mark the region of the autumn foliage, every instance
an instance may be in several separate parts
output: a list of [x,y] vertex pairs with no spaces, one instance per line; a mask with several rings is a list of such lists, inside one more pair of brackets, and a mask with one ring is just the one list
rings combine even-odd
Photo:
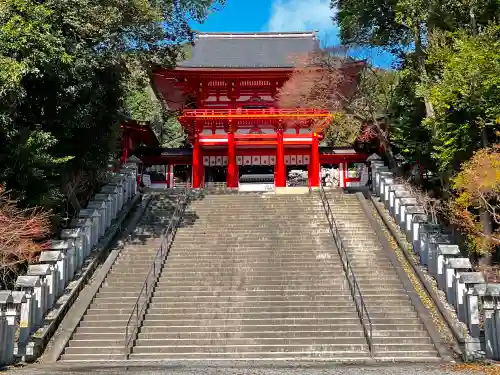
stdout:
[[[472,158],[463,164],[460,173],[453,179],[453,188],[456,195],[450,204],[452,221],[466,234],[474,249],[479,253],[485,253],[500,245],[500,144],[477,151]],[[485,228],[484,213],[489,216],[487,222],[492,222],[492,228]]]
[[357,83],[355,76],[347,73],[345,60],[330,50],[322,50],[303,56],[298,56],[294,58],[295,69],[290,78],[279,90],[276,97],[278,106],[282,108],[313,108],[327,110],[335,114],[333,122],[326,130],[326,139],[337,145],[344,144],[351,145],[361,131],[361,122],[346,111],[345,107],[356,88]]
[[47,237],[50,233],[50,213],[37,208],[23,209],[18,207],[17,201],[11,198],[9,194],[4,188],[0,186],[0,286],[7,287],[14,279],[21,267],[35,261],[38,254],[44,246],[43,239]]

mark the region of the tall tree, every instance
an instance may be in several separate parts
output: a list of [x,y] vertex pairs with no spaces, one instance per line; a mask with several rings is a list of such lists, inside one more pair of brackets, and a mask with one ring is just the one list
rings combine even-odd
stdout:
[[58,207],[66,192],[75,190],[66,188],[68,181],[79,180],[79,176],[86,175],[91,181],[96,179],[97,172],[105,167],[115,148],[119,121],[123,117],[127,84],[132,75],[131,66],[139,66],[146,71],[157,64],[174,66],[186,43],[192,42],[193,34],[188,25],[190,18],[200,21],[221,1],[203,0],[159,0],[154,2],[121,0],[8,0],[0,2],[0,120],[0,134],[3,140],[0,155],[0,179],[11,189],[18,193],[22,203],[30,205],[41,203]]

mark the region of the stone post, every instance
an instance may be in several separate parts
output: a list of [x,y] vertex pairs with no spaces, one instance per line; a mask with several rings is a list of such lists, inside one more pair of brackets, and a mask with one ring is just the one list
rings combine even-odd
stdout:
[[500,294],[500,284],[488,284],[484,292],[482,307],[483,308],[484,320],[483,327],[484,325],[486,359],[500,360],[500,355],[499,340],[498,336],[499,328],[496,323],[496,316],[495,312]]
[[84,246],[85,240],[83,231],[81,226],[80,227],[72,228],[62,230],[60,236],[62,240],[67,240],[73,242],[74,246],[75,254],[75,270],[80,270],[83,264],[85,257],[85,250]]
[[31,302],[30,309],[30,333],[33,333],[41,324],[41,320],[39,320],[42,315],[40,312],[39,304],[41,293],[41,287],[40,278],[37,276],[18,276],[16,283],[15,288],[26,293],[27,297]]
[[404,185],[398,184],[394,184],[390,186],[389,187],[388,208],[391,215],[394,217],[395,207],[395,193],[397,192],[401,192],[406,191]]
[[446,261],[444,268],[446,270],[444,271],[446,280],[446,288],[445,290],[448,302],[452,305],[455,305],[455,298],[456,294],[455,287],[456,287],[455,280],[462,272],[468,272],[472,270],[472,266],[468,258],[451,258]]
[[387,207],[388,197],[388,189],[389,185],[395,184],[393,174],[390,172],[381,176],[380,185],[380,199],[383,204]]
[[396,221],[403,231],[406,225],[405,223],[406,217],[406,212],[409,207],[416,206],[418,203],[416,198],[409,197],[407,198],[401,198],[400,200],[399,215],[396,220]]
[[378,195],[379,182],[380,178],[380,173],[385,172],[389,172],[389,168],[383,164],[377,163],[372,162],[372,192],[376,195]]
[[420,206],[411,206],[406,209],[405,225],[404,232],[407,238],[412,238],[413,220],[414,216],[419,215],[425,215],[425,210]]
[[12,294],[14,304],[16,307],[19,320],[18,326],[15,327],[19,329],[19,335],[16,346],[13,353],[17,356],[21,356],[24,352],[24,348],[28,338],[29,338],[29,320],[30,308],[28,299],[26,293],[22,291],[13,291]]
[[117,186],[121,186],[122,192],[122,207],[128,200],[128,196],[129,192],[128,191],[128,182],[126,176],[125,176],[121,174],[115,174],[112,178],[110,183],[108,183],[112,185],[114,184]]
[[480,272],[463,272],[456,275],[455,284],[455,306],[457,314],[458,320],[468,325],[468,308],[466,300],[469,290],[473,290],[475,286],[486,283],[484,277]]
[[410,192],[406,191],[402,190],[404,191],[395,191],[394,194],[395,198],[394,199],[394,204],[393,215],[392,215],[395,221],[397,222],[397,220],[400,215],[401,199],[408,198],[412,198],[412,196]]
[[436,277],[437,285],[440,290],[446,291],[446,280],[444,270],[444,266],[448,259],[455,258],[460,254],[460,250],[458,245],[451,245],[437,244],[436,270]]
[[417,253],[421,254],[428,251],[427,250],[429,235],[432,233],[439,233],[441,232],[441,228],[440,226],[436,224],[425,223],[420,225],[419,224],[418,241],[418,246]]
[[483,298],[486,290],[486,284],[481,284],[474,287],[473,290],[468,290],[467,293],[466,303],[467,315],[467,323],[471,337],[476,338],[480,338],[481,332],[481,327],[480,320],[481,314],[479,300]]
[[106,224],[106,228],[109,228],[114,218],[114,214],[113,199],[111,194],[99,193],[94,196],[93,200],[96,201],[104,201],[106,204],[106,210],[107,214],[106,216],[107,220]]
[[428,222],[428,216],[424,214],[417,214],[413,216],[412,221],[412,226],[411,233],[407,234],[407,239],[412,245],[413,251],[418,254],[418,250],[419,248],[418,243],[419,239],[418,234],[419,236],[419,231],[420,225],[422,225]]
[[396,184],[395,178],[393,177],[387,177],[382,180],[382,181],[384,184],[383,193],[382,191],[383,199],[384,207],[389,208],[389,195],[390,187]]
[[107,185],[102,188],[100,193],[103,194],[107,194],[111,195],[112,199],[113,213],[113,219],[117,217],[119,210],[118,204],[119,202],[119,189],[115,186],[109,186]]
[[87,206],[87,209],[97,209],[100,216],[99,225],[99,237],[103,237],[106,231],[108,218],[107,217],[108,213],[106,211],[106,203],[103,201],[90,201]]
[[129,195],[128,197],[129,199],[135,195],[136,193],[135,189],[136,183],[136,176],[137,176],[135,168],[134,169],[130,168],[121,168],[119,172],[127,176],[129,187],[128,192],[129,190]]
[[118,189],[118,212],[120,212],[123,207],[123,206],[125,203],[125,196],[124,194],[125,190],[124,183],[122,182],[118,182],[114,181],[109,183],[105,186],[109,186],[114,187]]
[[50,293],[53,288],[54,277],[53,272],[49,264],[37,264],[28,266],[27,276],[38,276],[40,280],[41,288],[41,300],[40,307],[42,318],[49,309],[52,308],[54,300],[54,296]]
[[52,240],[50,250],[60,250],[63,258],[62,269],[59,269],[60,282],[63,286],[62,290],[59,291],[62,292],[73,278],[75,269],[75,260],[74,256],[75,252],[75,245],[73,241],[69,240]]
[[127,192],[126,196],[126,200],[130,199],[130,198],[132,195],[132,187],[131,183],[132,177],[132,172],[125,168],[121,168],[118,172],[120,176],[124,176],[126,183],[126,192]]
[[14,304],[12,293],[9,291],[0,291],[0,309],[4,318],[3,329],[3,335],[2,340],[4,341],[0,343],[2,361],[1,365],[10,365],[13,363],[15,342],[16,326],[16,310]]
[[380,199],[382,203],[383,201],[383,195],[384,187],[383,182],[384,178],[391,178],[393,177],[393,173],[389,171],[381,171],[380,173],[379,171],[377,182],[377,189],[376,194]]
[[0,310],[0,366],[4,366],[5,365],[4,361],[5,361],[4,357],[6,353],[6,341],[7,343],[6,337],[8,329],[7,320],[1,307]]
[[92,247],[92,220],[87,218],[82,218],[78,219],[74,219],[70,222],[69,229],[73,229],[78,228],[82,233],[83,260],[85,260],[89,255],[91,251]]
[[94,247],[98,242],[99,241],[100,227],[99,223],[100,217],[98,210],[94,209],[82,209],[78,214],[78,218],[82,218],[90,220],[92,224],[92,237],[91,235],[92,243],[92,247]]
[[133,183],[132,185],[133,189],[132,192],[132,196],[136,196],[134,195],[137,194],[137,182],[138,168],[137,164],[129,163],[127,163],[122,165],[122,169],[125,169],[132,172]]
[[428,270],[430,275],[436,278],[437,272],[437,256],[438,258],[437,249],[438,244],[451,244],[452,242],[449,236],[443,233],[439,233],[437,234],[430,234],[428,242],[427,251],[421,254],[421,263],[428,266]]
[[23,291],[14,291],[13,294],[14,302],[20,301],[21,305],[20,313],[19,326],[19,330],[18,349],[17,351],[18,355],[24,354],[25,348],[31,333],[32,327],[32,314],[33,308],[32,299],[32,295]]
[[64,280],[64,255],[62,251],[56,250],[47,250],[49,251],[44,251],[40,254],[39,261],[42,264],[48,264],[53,268],[54,272],[54,288],[53,292],[54,298],[54,303],[57,299],[63,292],[65,287]]

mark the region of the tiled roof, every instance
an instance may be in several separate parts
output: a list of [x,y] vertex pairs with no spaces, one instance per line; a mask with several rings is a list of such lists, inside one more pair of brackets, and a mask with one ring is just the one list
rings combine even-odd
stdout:
[[319,48],[319,42],[316,38],[314,32],[302,33],[202,33],[198,34],[190,59],[179,63],[177,67],[204,68],[294,68],[294,60],[299,56],[306,54]]

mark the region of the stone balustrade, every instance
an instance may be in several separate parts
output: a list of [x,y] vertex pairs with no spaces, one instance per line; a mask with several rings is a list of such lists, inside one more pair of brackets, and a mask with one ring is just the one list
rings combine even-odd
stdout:
[[372,192],[379,197],[396,223],[401,229],[412,246],[414,253],[418,255],[421,265],[427,267],[428,274],[436,279],[437,287],[444,292],[448,303],[455,308],[458,320],[462,322],[467,326],[471,340],[463,346],[465,358],[477,358],[483,352],[487,359],[500,360],[500,284],[487,284],[483,274],[474,271],[470,260],[462,255],[459,246],[453,244],[450,236],[445,233],[439,225],[431,223],[425,212],[424,207],[420,206],[417,198],[401,184],[397,183],[394,174],[379,160],[372,160],[371,164],[372,170]]
[[119,216],[121,210],[137,193],[137,168],[135,164],[129,164],[122,167],[119,172],[114,174],[110,182],[101,189],[84,209],[80,210],[78,217],[72,220],[68,228],[61,231],[60,239],[52,241],[47,249],[41,252],[38,263],[29,266],[26,274],[17,278],[14,291],[0,291],[0,367],[11,365],[18,359],[31,360],[36,359],[29,356],[34,344],[36,332],[45,325],[44,321],[51,312],[59,305],[63,304],[67,294],[69,284],[75,279],[100,240],[107,236],[108,231]]

